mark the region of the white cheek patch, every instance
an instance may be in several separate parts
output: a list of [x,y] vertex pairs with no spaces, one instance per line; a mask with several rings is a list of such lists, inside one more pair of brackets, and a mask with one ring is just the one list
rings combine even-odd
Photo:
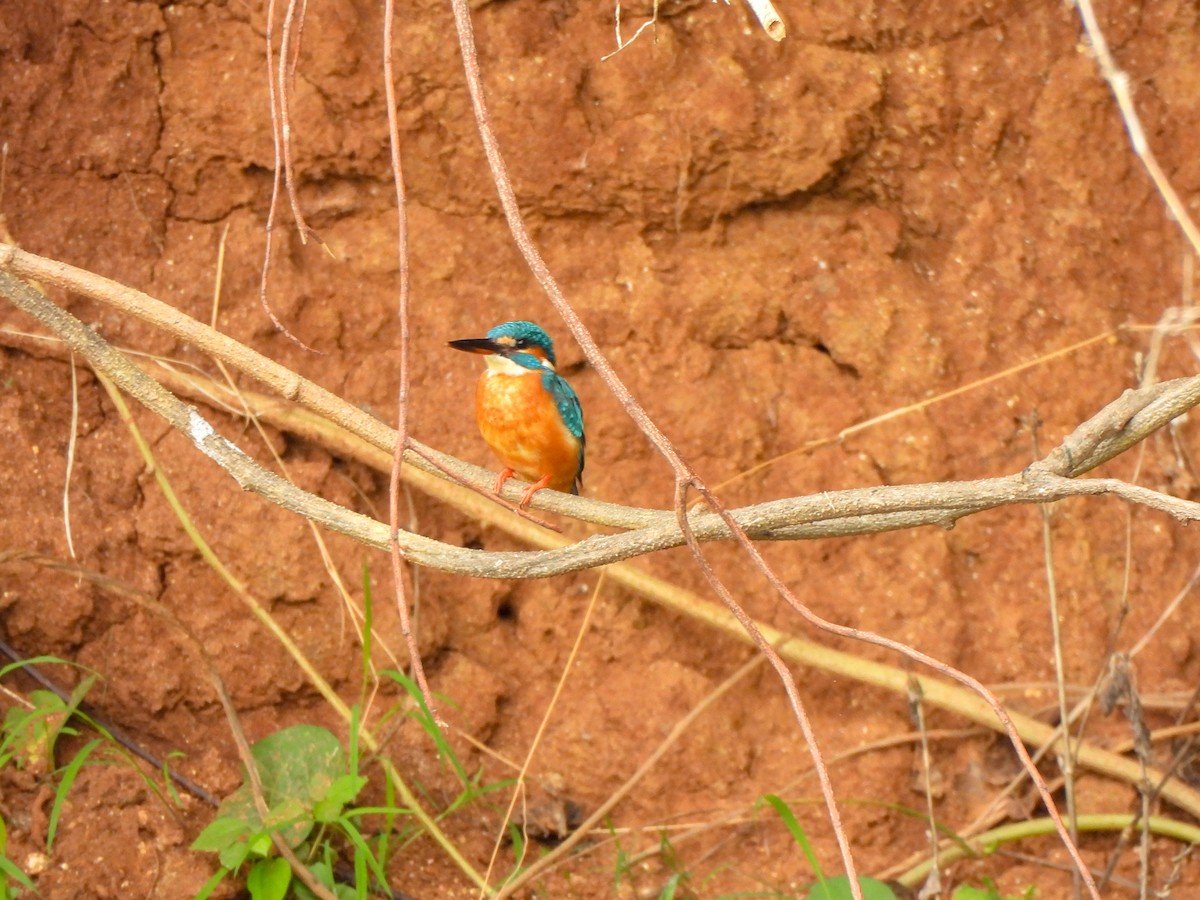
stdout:
[[[487,374],[497,374],[521,376],[535,374],[541,370],[526,368],[501,355],[493,354],[484,357],[487,368]],[[543,368],[554,371],[553,367],[547,362],[542,362]]]
[[494,354],[488,355],[485,359],[488,374],[500,374],[514,376],[530,374],[533,371],[520,366],[504,356]]

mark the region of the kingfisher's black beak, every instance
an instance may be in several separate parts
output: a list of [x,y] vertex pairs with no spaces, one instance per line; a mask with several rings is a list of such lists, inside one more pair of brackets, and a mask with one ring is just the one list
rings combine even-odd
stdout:
[[503,355],[511,348],[487,338],[480,338],[476,339],[465,339],[449,341],[448,345],[457,350],[479,354],[498,354]]

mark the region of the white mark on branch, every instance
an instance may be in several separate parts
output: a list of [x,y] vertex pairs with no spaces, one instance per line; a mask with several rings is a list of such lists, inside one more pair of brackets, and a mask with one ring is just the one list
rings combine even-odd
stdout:
[[207,442],[210,438],[218,440],[224,448],[241,456],[246,457],[245,453],[237,446],[216,433],[213,427],[198,413],[194,407],[188,407],[189,420],[187,433],[195,447],[215,462],[228,469],[228,466],[218,453],[211,448]]
[[188,432],[194,444],[203,452],[208,453],[204,446],[204,441],[215,434],[214,428],[193,408],[189,408],[189,421]]

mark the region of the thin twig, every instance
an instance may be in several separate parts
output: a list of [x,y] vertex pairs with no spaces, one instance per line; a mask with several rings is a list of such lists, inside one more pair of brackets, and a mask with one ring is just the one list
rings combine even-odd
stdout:
[[[304,245],[312,231],[305,220],[300,204],[292,155],[292,138],[290,108],[291,93],[300,49],[299,35],[302,31],[306,7],[297,10],[298,0],[289,0],[281,34],[280,55],[277,74],[280,129],[283,157],[285,182],[300,241]],[[290,55],[293,25],[297,26],[297,44]]]
[[715,688],[673,725],[669,733],[626,781],[592,812],[564,841],[521,872],[518,877],[503,886],[494,900],[504,900],[546,873],[574,851],[579,844],[594,836],[594,831],[610,816],[612,812],[654,768],[670,749],[696,720],[718,700],[759,666],[764,660],[763,656],[755,655]]
[[[277,96],[273,58],[275,0],[267,0],[265,35],[265,47],[268,78],[268,97],[271,119],[274,150],[274,164],[271,195],[265,227],[264,256],[260,278],[259,293],[260,304],[276,329],[297,345],[311,352],[317,352],[294,335],[275,314],[270,305],[268,291],[273,245],[273,237],[279,192],[283,175],[285,152],[284,130],[287,125],[286,120],[281,123],[280,105],[285,101]],[[299,219],[302,242],[304,238],[303,219]]]
[[837,840],[853,895],[860,900],[861,889],[836,800],[828,770],[794,678],[783,659],[756,623],[736,601],[730,591],[716,575],[708,561],[701,552],[699,543],[690,527],[685,510],[687,483],[679,480],[676,493],[676,507],[679,524],[695,562],[707,582],[751,638],[761,654],[775,670],[784,687],[794,717],[799,725],[813,764],[832,829]]
[[[497,831],[485,876],[490,880],[518,800],[525,797],[527,776],[570,676],[573,672],[605,583],[605,576],[602,572],[591,592],[572,645],[550,698],[543,713],[515,778],[511,798]],[[528,839],[522,842],[521,855],[514,861],[513,870],[521,873],[519,877],[504,885],[496,896],[496,900],[512,894],[520,885],[528,883],[532,877],[529,868],[525,867],[525,856],[528,851]],[[609,811],[622,794],[619,790],[601,805]],[[574,833],[577,842],[586,832],[582,824]],[[483,894],[482,888],[478,896],[482,900]]]
[[462,477],[456,467],[446,462],[442,454],[433,451],[409,437],[406,450],[410,450],[426,461],[433,469],[445,476],[446,479],[503,508],[517,516],[541,527],[562,534],[562,528],[529,512],[527,508],[511,502],[504,497],[496,494],[490,489]]
[[419,645],[411,623],[405,584],[405,568],[399,543],[400,523],[399,505],[404,451],[408,438],[409,354],[410,346],[408,311],[410,288],[410,272],[408,246],[407,198],[403,175],[393,68],[394,0],[386,0],[384,11],[383,70],[389,132],[390,155],[397,212],[398,295],[397,310],[399,329],[399,382],[397,400],[397,433],[389,482],[389,553],[400,628],[408,650],[413,675],[434,721],[444,729],[446,724],[440,715],[428,684],[421,659]]
[[[1057,749],[1057,758],[1062,777],[1069,830],[1073,840],[1078,841],[1079,836],[1075,784],[1075,753],[1070,730],[1066,725],[1068,721],[1068,709],[1065,682],[1065,670],[1056,580],[1054,567],[1052,538],[1050,526],[1050,509],[1044,503],[1040,507],[1047,580],[1048,608],[1050,616],[1055,675],[1058,698],[1059,720],[1063,723],[1062,736],[1062,746]],[[1079,872],[1072,872],[1075,897],[1079,895]]]
[[622,3],[617,0],[614,10],[616,50],[602,56],[601,61],[606,61],[618,54],[635,41],[647,28],[657,28],[659,5],[660,0],[653,0],[650,18],[637,27],[633,35],[628,41],[624,40],[621,32],[622,20]]
[[77,445],[78,419],[79,406],[77,368],[73,353],[70,362],[71,392],[71,413],[68,428],[69,428],[62,499],[63,519],[67,546],[70,557],[75,560],[76,556],[72,533],[70,510],[70,489]]
[[773,574],[702,481],[619,378],[578,316],[568,303],[525,226],[487,108],[467,0],[452,0],[456,29],[477,128],[510,232],[527,265],[577,340],[591,364],[637,426],[670,464],[675,474],[675,509],[678,526],[706,580],[751,636],[778,673],[818,769],[821,788],[854,900],[863,900],[854,863],[825,768],[790,672],[736,600],[707,564],[688,521],[685,500],[689,487],[694,487],[713,511],[727,521],[735,538],[748,551],[756,567],[770,579]]
[[1187,209],[1163,171],[1150,147],[1134,103],[1128,74],[1119,68],[1112,56],[1090,0],[1075,0],[1086,35],[1091,46],[1101,75],[1110,87],[1126,126],[1133,150],[1141,160],[1174,220],[1182,230],[1194,253],[1200,255],[1200,234]]
[[922,785],[926,803],[925,811],[928,827],[928,835],[931,846],[931,866],[921,891],[923,896],[940,896],[942,889],[937,820],[935,814],[932,778],[932,762],[929,737],[924,714],[923,695],[919,680],[910,677],[907,690],[910,719],[917,731],[921,765]]
[[[1052,508],[1047,504],[1039,504],[1040,518],[1054,664],[1062,738],[1056,754],[1063,782],[1068,823],[1072,840],[1078,843],[1079,833],[1077,824],[1078,818],[1076,805],[1075,758],[1069,724],[1069,714],[1065,682],[1066,678],[1058,600],[1057,580],[1054,559],[1051,526]],[[1033,454],[1036,460],[1040,455],[1038,441],[1038,423],[1036,417],[1032,425]],[[1079,872],[1072,872],[1073,896],[1078,898],[1080,894]]]

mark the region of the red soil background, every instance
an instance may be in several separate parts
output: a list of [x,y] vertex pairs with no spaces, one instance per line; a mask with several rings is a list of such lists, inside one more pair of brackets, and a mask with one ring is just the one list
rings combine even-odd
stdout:
[[[984,477],[1014,472],[1045,449],[1138,379],[1156,321],[1192,295],[1185,244],[1135,155],[1070,7],[1024,1],[782,3],[789,35],[773,44],[740,5],[664,1],[658,26],[615,57],[612,3],[502,0],[473,12],[492,115],[530,227],[566,294],[621,377],[700,473],[732,505],[848,487]],[[351,401],[393,418],[397,385],[396,238],[380,56],[382,5],[374,0],[318,0],[310,4],[291,103],[300,204],[331,253],[277,226],[270,293],[275,312],[318,356],[276,333],[257,301],[273,167],[262,0],[163,3],[45,0],[0,4],[0,137],[9,147],[1,210],[12,242],[142,289],[205,322],[210,318],[219,238],[228,229],[220,328]],[[545,324],[584,403],[588,434],[587,497],[667,507],[671,475],[588,365],[519,259],[503,222],[474,127],[448,4],[414,0],[397,10],[397,93],[412,232],[412,434],[442,451],[492,466],[469,414],[478,364],[444,345],[515,317]],[[822,616],[893,636],[1006,690],[1015,709],[1053,718],[1047,576],[1039,510],[1021,506],[973,516],[954,528],[764,547],[779,574]],[[81,370],[71,521],[79,565],[152,594],[192,628],[214,655],[253,740],[297,721],[341,727],[299,670],[201,560],[173,517],[102,388]],[[658,845],[661,826],[743,816],[674,848],[699,897],[737,890],[796,891],[812,874],[776,820],[753,809],[764,792],[787,795],[829,869],[838,863],[803,743],[776,678],[763,666],[708,711],[612,816],[626,854]],[[626,779],[682,715],[751,656],[746,646],[608,584],[530,773],[536,797],[590,812]],[[10,561],[0,566],[0,631],[21,652],[74,659],[104,676],[88,698],[108,718],[220,796],[240,783],[239,761],[213,693],[180,635],[119,595],[66,575]],[[513,771],[461,737],[467,734],[509,760],[523,759],[564,665],[597,573],[514,584],[417,572],[423,654],[465,763],[495,782]],[[11,765],[0,776],[9,858],[33,872],[44,897],[190,897],[214,869],[215,859],[187,848],[213,811],[197,800],[170,811],[126,767],[84,767],[50,855],[43,855],[49,790]],[[306,524],[246,493],[141,408],[134,416],[201,531],[348,700],[358,693],[359,651]],[[1160,514],[1094,498],[1058,504],[1050,520],[1069,683],[1088,686],[1103,669],[1123,603],[1131,608],[1114,646],[1128,649],[1190,578],[1196,535]],[[67,556],[61,505],[71,408],[70,369],[62,353],[13,333],[37,330],[27,317],[0,305],[0,550]],[[1194,3],[1102,1],[1101,24],[1132,85],[1151,146],[1194,215],[1200,195],[1200,32]],[[913,743],[901,742],[831,769],[859,866],[875,873],[922,851],[925,825],[885,804],[924,809]],[[823,748],[831,755],[913,730],[904,698],[804,670],[797,674]],[[940,820],[963,828],[1014,768],[1011,749],[983,734],[933,743]],[[383,515],[388,478],[304,440],[267,429],[296,483],[355,510]],[[1200,673],[1192,602],[1135,661],[1152,726],[1169,724]],[[655,896],[673,869],[655,857],[614,884],[617,850],[609,841],[546,877],[539,897]],[[1183,421],[1101,471],[1194,499],[1195,424]],[[117,345],[215,369],[191,348],[107,308],[55,293]],[[393,885],[420,899],[470,895],[470,885],[430,844],[417,843],[393,862]],[[415,492],[406,515],[422,535],[489,549],[519,549],[513,540]],[[710,555],[755,617],[812,638],[731,547]],[[956,880],[993,876],[1003,889],[1064,897],[1069,877],[1030,862],[993,859],[952,870]],[[390,746],[399,770],[444,806],[456,785],[411,727]],[[1045,357],[1044,361],[812,452],[794,452],[856,423]],[[386,557],[329,536],[333,562],[356,597],[366,563],[380,599],[389,595]],[[446,823],[475,864],[485,866],[500,813],[479,802]],[[1087,776],[1079,787],[1084,811],[1132,811],[1132,789]],[[638,561],[652,573],[704,594],[703,580],[682,549]],[[206,408],[223,432],[265,463],[270,459],[253,428]],[[1194,370],[1186,342],[1168,337],[1158,370],[1166,378]],[[1153,844],[1152,885],[1170,878],[1176,844]],[[1200,897],[1200,868],[1187,861],[1174,897]],[[1037,859],[1063,862],[1062,846],[1052,839],[1019,848]],[[1114,839],[1087,837],[1087,860],[1102,867]],[[626,37],[650,7],[624,6]],[[1095,727],[1115,741],[1126,733],[1119,716]],[[394,617],[381,612],[381,629],[400,647]],[[895,658],[817,636],[870,658]],[[1132,853],[1117,872],[1137,875]],[[963,724],[933,713],[933,727]]]

